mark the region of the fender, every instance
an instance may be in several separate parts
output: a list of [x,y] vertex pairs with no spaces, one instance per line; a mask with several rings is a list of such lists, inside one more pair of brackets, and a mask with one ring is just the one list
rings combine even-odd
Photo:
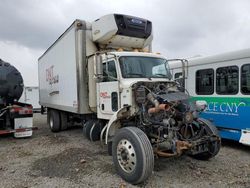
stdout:
[[109,134],[110,136],[114,135],[116,129],[119,129],[121,125],[120,126],[119,120],[127,117],[130,117],[130,113],[129,112],[130,106],[125,106],[127,107],[120,108],[117,112],[116,111],[113,115],[106,126],[105,145],[106,144],[108,143]]
[[219,133],[218,130],[212,122],[206,119],[202,118],[198,118],[198,121],[203,122],[201,123],[206,124],[209,129],[207,130],[211,133],[209,134],[215,135],[219,137]]

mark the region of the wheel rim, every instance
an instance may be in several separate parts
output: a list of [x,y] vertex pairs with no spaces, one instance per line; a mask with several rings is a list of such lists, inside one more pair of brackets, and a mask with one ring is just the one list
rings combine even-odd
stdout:
[[49,120],[49,124],[52,130],[53,127],[53,118],[51,116]]
[[126,140],[127,139],[122,139],[119,143],[117,147],[117,158],[120,166],[125,172],[129,173],[133,171],[135,169],[136,165],[136,154],[133,146],[130,141]]

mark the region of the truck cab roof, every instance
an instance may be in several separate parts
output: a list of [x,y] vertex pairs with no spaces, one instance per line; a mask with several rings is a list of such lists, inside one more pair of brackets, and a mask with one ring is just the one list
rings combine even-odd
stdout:
[[117,51],[113,52],[108,53],[108,58],[112,56],[113,55],[115,55],[119,57],[120,56],[136,56],[151,57],[165,59],[166,59],[165,57],[159,54],[154,53],[142,52],[136,52],[124,51],[120,52]]

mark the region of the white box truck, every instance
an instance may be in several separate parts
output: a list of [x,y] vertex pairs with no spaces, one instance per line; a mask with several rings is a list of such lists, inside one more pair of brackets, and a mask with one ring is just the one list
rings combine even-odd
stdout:
[[39,87],[37,86],[25,86],[24,89],[23,93],[20,99],[19,100],[20,102],[27,103],[31,104],[33,107],[33,112],[40,112],[41,108],[40,104],[39,103]]
[[91,23],[83,20],[75,20],[71,26],[56,40],[38,60],[39,72],[39,82],[40,104],[48,110],[48,124],[53,132],[57,132],[66,128],[74,122],[82,123],[84,134],[92,141],[100,140],[108,145],[109,152],[113,157],[114,166],[121,177],[132,184],[138,184],[148,178],[152,173],[154,165],[154,156],[172,157],[188,154],[198,159],[208,159],[214,157],[220,149],[220,138],[215,127],[208,121],[197,116],[204,105],[201,101],[195,104],[188,103],[188,94],[182,92],[177,82],[172,81],[168,66],[168,60],[162,55],[151,53],[152,31],[152,24],[149,20],[120,14],[111,14],[102,17]]

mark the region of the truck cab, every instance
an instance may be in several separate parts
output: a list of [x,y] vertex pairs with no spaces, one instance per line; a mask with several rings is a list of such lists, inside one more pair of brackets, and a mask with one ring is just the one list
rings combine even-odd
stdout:
[[170,82],[171,76],[169,71],[167,59],[162,56],[157,54],[150,53],[134,52],[113,52],[108,55],[102,55],[102,75],[99,75],[97,85],[97,93],[100,93],[97,97],[98,103],[98,118],[106,119],[110,119],[113,114],[119,109],[123,107],[130,106],[135,106],[133,99],[132,87],[134,83],[141,82]]

